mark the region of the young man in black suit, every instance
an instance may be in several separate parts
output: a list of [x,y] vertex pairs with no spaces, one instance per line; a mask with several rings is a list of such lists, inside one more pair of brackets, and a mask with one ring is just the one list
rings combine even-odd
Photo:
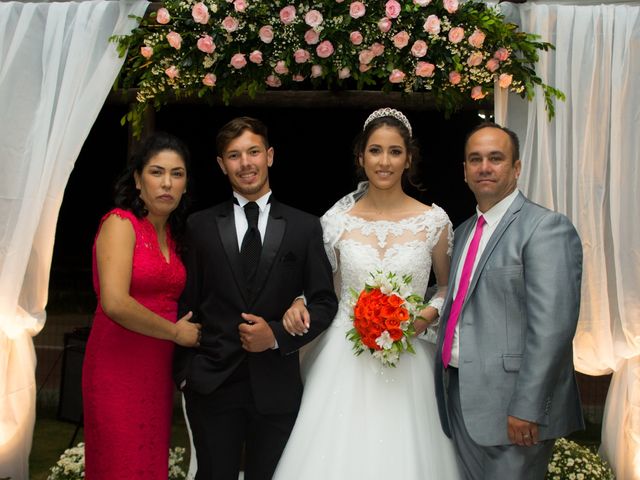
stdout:
[[[193,321],[203,324],[200,347],[177,350],[174,363],[175,380],[184,392],[187,412],[198,459],[197,480],[237,480],[239,472],[241,453],[245,446],[245,480],[270,480],[296,419],[302,393],[297,350],[328,327],[337,310],[337,300],[333,289],[331,268],[324,251],[321,226],[316,217],[282,204],[273,197],[269,185],[268,169],[273,164],[274,150],[269,144],[265,124],[253,118],[239,117],[226,124],[217,135],[218,164],[234,189],[232,199],[193,215],[188,219],[186,256],[187,282],[180,304],[180,312],[194,311]],[[291,336],[283,329],[282,318],[292,301],[303,291],[311,319],[305,336]]]

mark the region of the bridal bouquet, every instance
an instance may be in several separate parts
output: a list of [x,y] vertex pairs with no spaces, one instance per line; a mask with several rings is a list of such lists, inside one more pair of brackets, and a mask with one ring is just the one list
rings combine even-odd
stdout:
[[354,327],[346,333],[347,339],[353,342],[353,348],[356,355],[360,355],[366,349],[385,366],[396,366],[401,353],[405,352],[415,353],[411,344],[410,340],[415,334],[414,320],[419,317],[419,312],[425,307],[422,297],[411,293],[410,285],[412,278],[408,274],[399,278],[394,272],[384,273],[380,271],[371,274],[372,279],[360,293],[352,290],[355,301],[352,317]]

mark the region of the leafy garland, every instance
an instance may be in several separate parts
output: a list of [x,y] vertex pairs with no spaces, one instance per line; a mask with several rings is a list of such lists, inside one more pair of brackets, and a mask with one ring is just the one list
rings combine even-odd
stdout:
[[135,131],[140,132],[142,112],[149,104],[158,109],[173,97],[195,96],[210,100],[221,97],[227,105],[233,97],[247,94],[252,97],[259,91],[285,89],[367,89],[409,92],[431,92],[437,107],[449,114],[472,100],[479,100],[492,93],[495,88],[504,88],[532,100],[535,86],[541,87],[550,119],[554,114],[553,98],[565,99],[562,92],[542,82],[533,68],[539,52],[555,48],[550,43],[539,41],[539,36],[519,31],[516,25],[506,22],[498,9],[473,0],[463,3],[456,0],[316,0],[293,2],[286,0],[166,0],[158,11],[139,19],[140,24],[130,35],[113,37],[122,56],[127,55],[117,87],[137,89],[137,103],[122,121],[132,121]]

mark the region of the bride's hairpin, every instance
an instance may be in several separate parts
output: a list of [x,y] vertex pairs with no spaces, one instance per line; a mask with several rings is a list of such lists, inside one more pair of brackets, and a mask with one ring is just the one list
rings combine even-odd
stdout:
[[363,128],[363,132],[369,123],[376,119],[386,117],[392,117],[401,122],[407,129],[411,138],[412,136],[412,128],[408,120],[404,114],[398,110],[389,107],[379,109],[370,114],[364,123]]

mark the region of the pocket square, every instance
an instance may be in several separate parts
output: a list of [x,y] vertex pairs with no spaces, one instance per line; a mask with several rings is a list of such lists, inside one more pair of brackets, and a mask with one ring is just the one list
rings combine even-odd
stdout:
[[293,252],[289,251],[289,252],[280,258],[280,262],[283,263],[289,263],[296,262],[297,258]]

